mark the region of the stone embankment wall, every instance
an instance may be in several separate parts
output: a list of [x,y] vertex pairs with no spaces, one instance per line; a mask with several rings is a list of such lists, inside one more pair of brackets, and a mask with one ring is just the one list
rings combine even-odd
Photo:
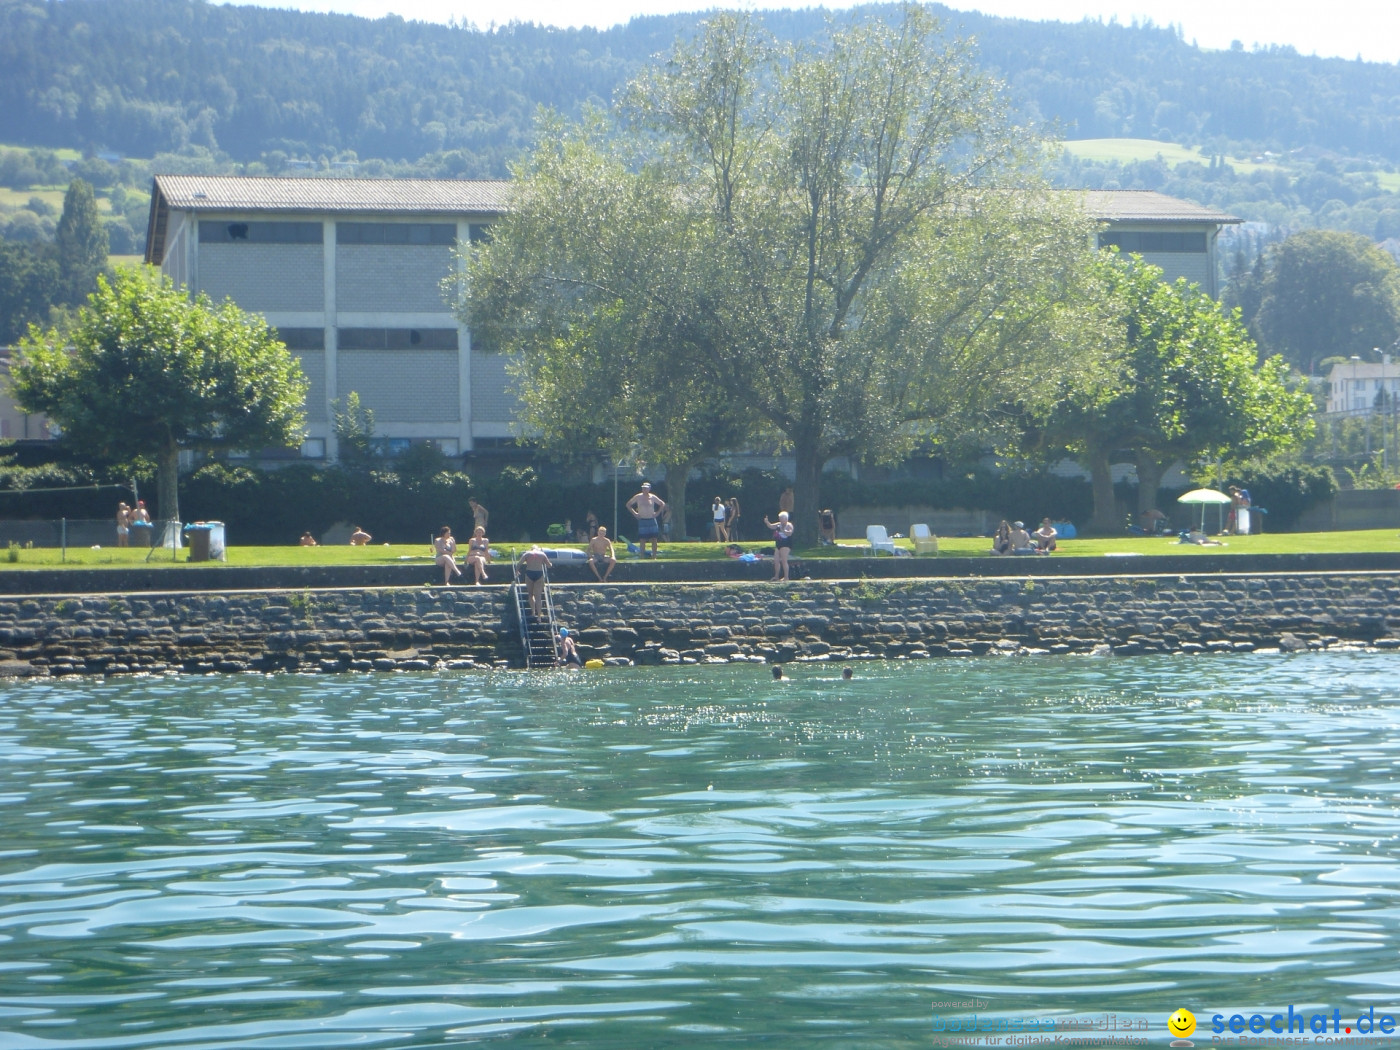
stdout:
[[[1400,573],[1317,575],[811,581],[788,585],[746,584],[557,585],[553,590],[561,624],[575,629],[584,655],[617,664],[927,657],[963,655],[1108,651],[1117,654],[1318,648],[1359,644],[1400,649]],[[0,598],[0,671],[12,674],[109,674],[133,672],[336,671],[497,667],[518,663],[517,627],[506,587],[395,589],[29,597]]]

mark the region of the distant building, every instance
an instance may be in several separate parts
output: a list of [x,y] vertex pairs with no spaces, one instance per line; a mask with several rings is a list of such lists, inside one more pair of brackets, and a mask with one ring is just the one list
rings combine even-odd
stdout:
[[[470,331],[458,322],[440,284],[456,267],[455,244],[481,238],[506,207],[508,183],[502,181],[157,175],[153,182],[145,258],[181,285],[264,315],[297,357],[312,383],[307,405],[308,437],[301,454],[310,458],[336,457],[331,403],[354,392],[375,415],[376,433],[392,453],[414,442],[433,441],[447,454],[492,452],[513,446],[514,400],[508,393],[504,357],[474,348]],[[1089,214],[1107,224],[1097,238],[1163,268],[1168,279],[1185,277],[1215,295],[1215,242],[1220,227],[1240,219],[1149,191],[1069,191],[1079,193]]]
[[10,387],[10,348],[0,348],[0,439],[20,441],[50,441],[52,437],[47,418],[42,415],[33,415],[21,412],[16,405]]
[[355,392],[375,415],[376,433],[393,453],[414,442],[433,441],[449,456],[505,442],[512,437],[513,401],[507,397],[503,357],[474,352],[468,328],[459,324],[440,284],[455,272],[454,245],[479,237],[504,208],[507,183],[488,181],[158,175],[154,180],[149,217],[146,262],[160,266],[176,283],[264,315],[295,355],[312,384],[307,404],[308,438],[301,453],[310,458],[336,457],[331,404]]
[[1400,364],[1393,362],[1390,354],[1384,354],[1381,363],[1363,362],[1357,359],[1334,364],[1328,376],[1327,413],[1365,415],[1377,411],[1393,412],[1400,393]]
[[1099,247],[1117,246],[1122,254],[1140,254],[1145,261],[1162,269],[1168,282],[1183,277],[1213,297],[1217,296],[1216,242],[1222,226],[1243,223],[1238,217],[1151,191],[1081,190],[1087,214],[1107,224],[1098,234]]

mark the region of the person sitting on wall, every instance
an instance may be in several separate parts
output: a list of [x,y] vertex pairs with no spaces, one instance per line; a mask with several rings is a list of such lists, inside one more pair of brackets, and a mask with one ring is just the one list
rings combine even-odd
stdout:
[[355,525],[349,540],[350,545],[359,546],[363,546],[368,544],[372,540],[372,536],[357,525]]
[[590,541],[588,558],[590,566],[599,582],[607,582],[611,572],[617,563],[613,544],[608,536],[606,526],[599,525],[594,538]]

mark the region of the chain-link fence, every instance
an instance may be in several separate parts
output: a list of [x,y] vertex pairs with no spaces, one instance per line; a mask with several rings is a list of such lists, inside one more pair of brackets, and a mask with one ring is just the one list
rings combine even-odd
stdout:
[[23,548],[45,548],[66,551],[70,548],[119,547],[125,546],[150,550],[152,558],[171,556],[183,546],[181,524],[177,521],[133,524],[124,538],[113,519],[62,519],[0,520],[0,550],[13,545]]

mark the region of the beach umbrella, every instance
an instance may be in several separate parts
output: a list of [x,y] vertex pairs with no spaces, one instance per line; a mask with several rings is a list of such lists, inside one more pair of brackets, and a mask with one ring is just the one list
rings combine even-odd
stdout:
[[1201,508],[1201,526],[1200,531],[1204,532],[1205,506],[1213,504],[1219,506],[1229,505],[1232,501],[1232,497],[1217,490],[1203,488],[1187,492],[1178,498],[1178,503],[1185,504],[1199,504]]

